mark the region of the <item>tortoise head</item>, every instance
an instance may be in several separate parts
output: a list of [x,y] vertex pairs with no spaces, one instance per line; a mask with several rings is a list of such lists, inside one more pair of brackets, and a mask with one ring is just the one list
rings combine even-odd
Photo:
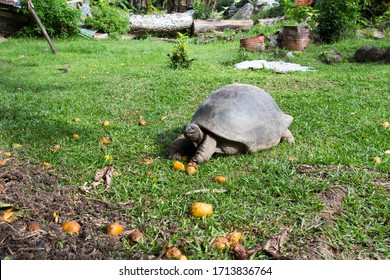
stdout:
[[198,125],[194,124],[189,124],[184,127],[184,131],[183,132],[185,137],[192,142],[196,144],[197,147],[203,140],[204,134]]

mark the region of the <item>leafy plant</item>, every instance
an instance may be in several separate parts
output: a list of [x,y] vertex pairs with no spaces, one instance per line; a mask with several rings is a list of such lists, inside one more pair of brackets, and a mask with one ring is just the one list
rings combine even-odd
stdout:
[[343,38],[347,36],[348,33],[354,29],[360,17],[359,8],[359,3],[354,0],[339,1],[327,0],[319,0],[314,7],[319,10],[316,19],[318,25],[317,30],[321,40],[326,43],[336,42]]
[[[48,35],[52,37],[58,37],[65,38],[77,34],[79,30],[78,25],[81,20],[81,12],[67,4],[64,0],[34,0],[34,8]],[[39,25],[35,23],[21,29],[17,34],[19,36],[24,36],[33,37],[42,35]],[[25,9],[22,10],[26,15],[30,16],[30,13],[27,8],[27,1],[23,0],[22,5]]]
[[179,32],[178,33],[178,38],[175,44],[170,53],[168,53],[168,57],[170,58],[170,63],[171,67],[175,69],[180,69],[187,68],[191,65],[189,64],[195,59],[190,59],[189,56],[189,47],[187,43],[188,36],[185,35]]
[[195,0],[193,5],[194,11],[193,18],[196,19],[201,19],[203,20],[208,19],[210,18],[212,13],[212,9],[209,4],[210,4],[210,1],[208,2],[200,0]]
[[97,29],[110,34],[111,37],[115,37],[121,34],[126,34],[130,29],[129,20],[126,12],[123,10],[114,6],[111,6],[109,0],[98,0],[92,8],[92,16],[85,19],[85,23],[92,28]]
[[280,0],[278,1],[280,6],[283,10],[288,19],[296,21],[298,23],[306,23],[312,27],[315,23],[314,19],[317,11],[310,6],[307,6],[299,5],[292,0]]

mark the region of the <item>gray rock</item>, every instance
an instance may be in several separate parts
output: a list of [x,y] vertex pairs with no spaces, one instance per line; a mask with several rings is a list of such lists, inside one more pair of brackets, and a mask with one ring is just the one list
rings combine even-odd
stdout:
[[383,51],[377,47],[371,46],[366,46],[362,47],[355,52],[354,57],[355,61],[360,62],[373,62],[381,60],[383,57]]
[[232,19],[250,19],[254,11],[254,7],[251,3],[247,3],[237,12],[233,15]]
[[339,51],[335,50],[331,50],[329,51],[325,51],[320,54],[320,59],[323,63],[330,64],[334,64],[340,62],[343,56],[342,55]]

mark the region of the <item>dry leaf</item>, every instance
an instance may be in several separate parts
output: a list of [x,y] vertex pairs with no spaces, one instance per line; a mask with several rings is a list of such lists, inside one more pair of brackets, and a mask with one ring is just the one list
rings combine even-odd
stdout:
[[6,210],[5,210],[0,218],[0,220],[3,220],[9,223],[11,223],[16,220],[21,213],[22,212],[15,209],[11,208]]
[[148,124],[148,122],[142,119],[138,121],[140,122],[138,124],[141,126],[147,126]]
[[145,157],[144,159],[139,161],[138,163],[141,164],[147,165],[152,164],[154,160],[153,159],[149,157]]
[[0,167],[3,167],[7,165],[7,161],[5,160],[0,160]]

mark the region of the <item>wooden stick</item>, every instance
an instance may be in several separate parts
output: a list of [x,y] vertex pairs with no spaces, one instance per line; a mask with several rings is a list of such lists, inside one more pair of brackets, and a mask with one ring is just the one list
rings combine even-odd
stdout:
[[50,46],[54,54],[57,54],[57,51],[52,43],[50,38],[41,22],[34,9],[34,7],[31,1],[32,0],[28,0],[27,2],[28,6],[28,9],[32,14],[35,20],[38,24],[42,32]]

